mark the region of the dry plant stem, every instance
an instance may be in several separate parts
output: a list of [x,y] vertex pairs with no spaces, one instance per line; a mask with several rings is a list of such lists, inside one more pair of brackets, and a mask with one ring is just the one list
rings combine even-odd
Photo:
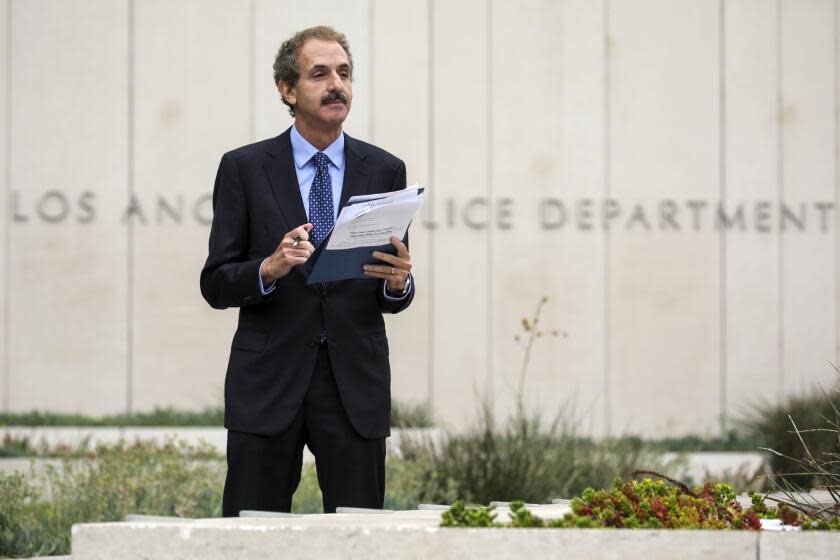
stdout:
[[523,394],[527,371],[530,360],[532,348],[537,338],[537,327],[543,306],[546,302],[546,298],[542,297],[540,300],[533,316],[531,326],[528,330],[528,337],[525,348],[522,365],[519,378],[519,383],[516,396],[518,408],[521,410],[524,406],[523,399]]
[[636,479],[641,475],[655,476],[673,484],[686,494],[695,498],[699,498],[699,495],[692,491],[687,485],[682,482],[652,470],[642,470],[641,469],[632,471],[629,475],[631,479]]

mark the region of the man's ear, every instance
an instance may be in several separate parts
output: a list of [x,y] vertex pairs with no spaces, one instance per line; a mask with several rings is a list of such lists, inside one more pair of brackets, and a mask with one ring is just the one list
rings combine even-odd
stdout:
[[286,82],[280,81],[277,84],[277,88],[282,98],[290,105],[295,105],[296,101],[296,97],[295,86],[289,86]]

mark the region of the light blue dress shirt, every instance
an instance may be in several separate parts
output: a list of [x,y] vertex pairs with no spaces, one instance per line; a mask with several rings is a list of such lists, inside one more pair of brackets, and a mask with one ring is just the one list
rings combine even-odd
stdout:
[[[319,150],[301,136],[293,124],[290,135],[292,151],[300,193],[307,216],[309,216],[309,195],[316,172],[316,168],[313,157]],[[342,132],[338,138],[323,151],[330,161],[329,170],[332,185],[333,219],[337,218],[343,184],[345,168],[345,141],[344,136]],[[274,290],[276,281],[265,287],[260,274],[258,272],[258,280],[261,293],[265,296]],[[388,300],[400,300],[406,297],[411,284],[411,274],[408,275],[406,295],[391,296],[386,288],[383,293]]]

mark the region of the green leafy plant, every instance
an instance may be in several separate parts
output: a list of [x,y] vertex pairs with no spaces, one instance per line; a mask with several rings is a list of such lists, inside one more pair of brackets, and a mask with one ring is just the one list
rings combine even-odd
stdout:
[[496,522],[496,515],[492,507],[478,506],[466,506],[458,500],[443,514],[441,526],[452,527],[558,528],[716,529],[761,530],[761,518],[778,518],[786,525],[801,526],[803,530],[840,530],[838,522],[810,518],[782,504],[777,508],[767,507],[764,496],[752,494],[752,506],[744,508],[739,504],[731,485],[709,482],[702,486],[691,489],[679,482],[652,472],[661,479],[625,480],[616,479],[611,489],[598,490],[589,487],[571,502],[572,511],[558,519],[544,520],[527,509],[522,501],[512,501],[510,508],[510,523]]
[[617,479],[611,489],[597,491],[589,487],[577,498],[572,501],[572,512],[551,524],[557,527],[579,527],[583,526],[627,528],[733,529],[760,529],[760,515],[751,507],[745,510],[741,507],[730,485],[708,482],[704,486],[691,489],[680,483],[669,485],[665,481],[646,478],[640,481]]
[[496,515],[494,506],[473,506],[467,507],[461,500],[456,500],[450,508],[442,514],[442,519],[441,526],[446,527],[496,527],[501,525],[495,521]]

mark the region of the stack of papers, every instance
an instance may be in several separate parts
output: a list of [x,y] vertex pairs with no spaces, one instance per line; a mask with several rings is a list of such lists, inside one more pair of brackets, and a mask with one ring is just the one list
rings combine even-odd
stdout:
[[370,256],[373,250],[395,254],[396,250],[390,241],[391,236],[404,239],[411,221],[422,204],[424,188],[414,185],[403,190],[352,197],[342,209],[331,231],[310,259],[314,264],[308,280],[309,284],[352,278],[366,278],[362,268],[364,264],[381,264],[384,262]]

